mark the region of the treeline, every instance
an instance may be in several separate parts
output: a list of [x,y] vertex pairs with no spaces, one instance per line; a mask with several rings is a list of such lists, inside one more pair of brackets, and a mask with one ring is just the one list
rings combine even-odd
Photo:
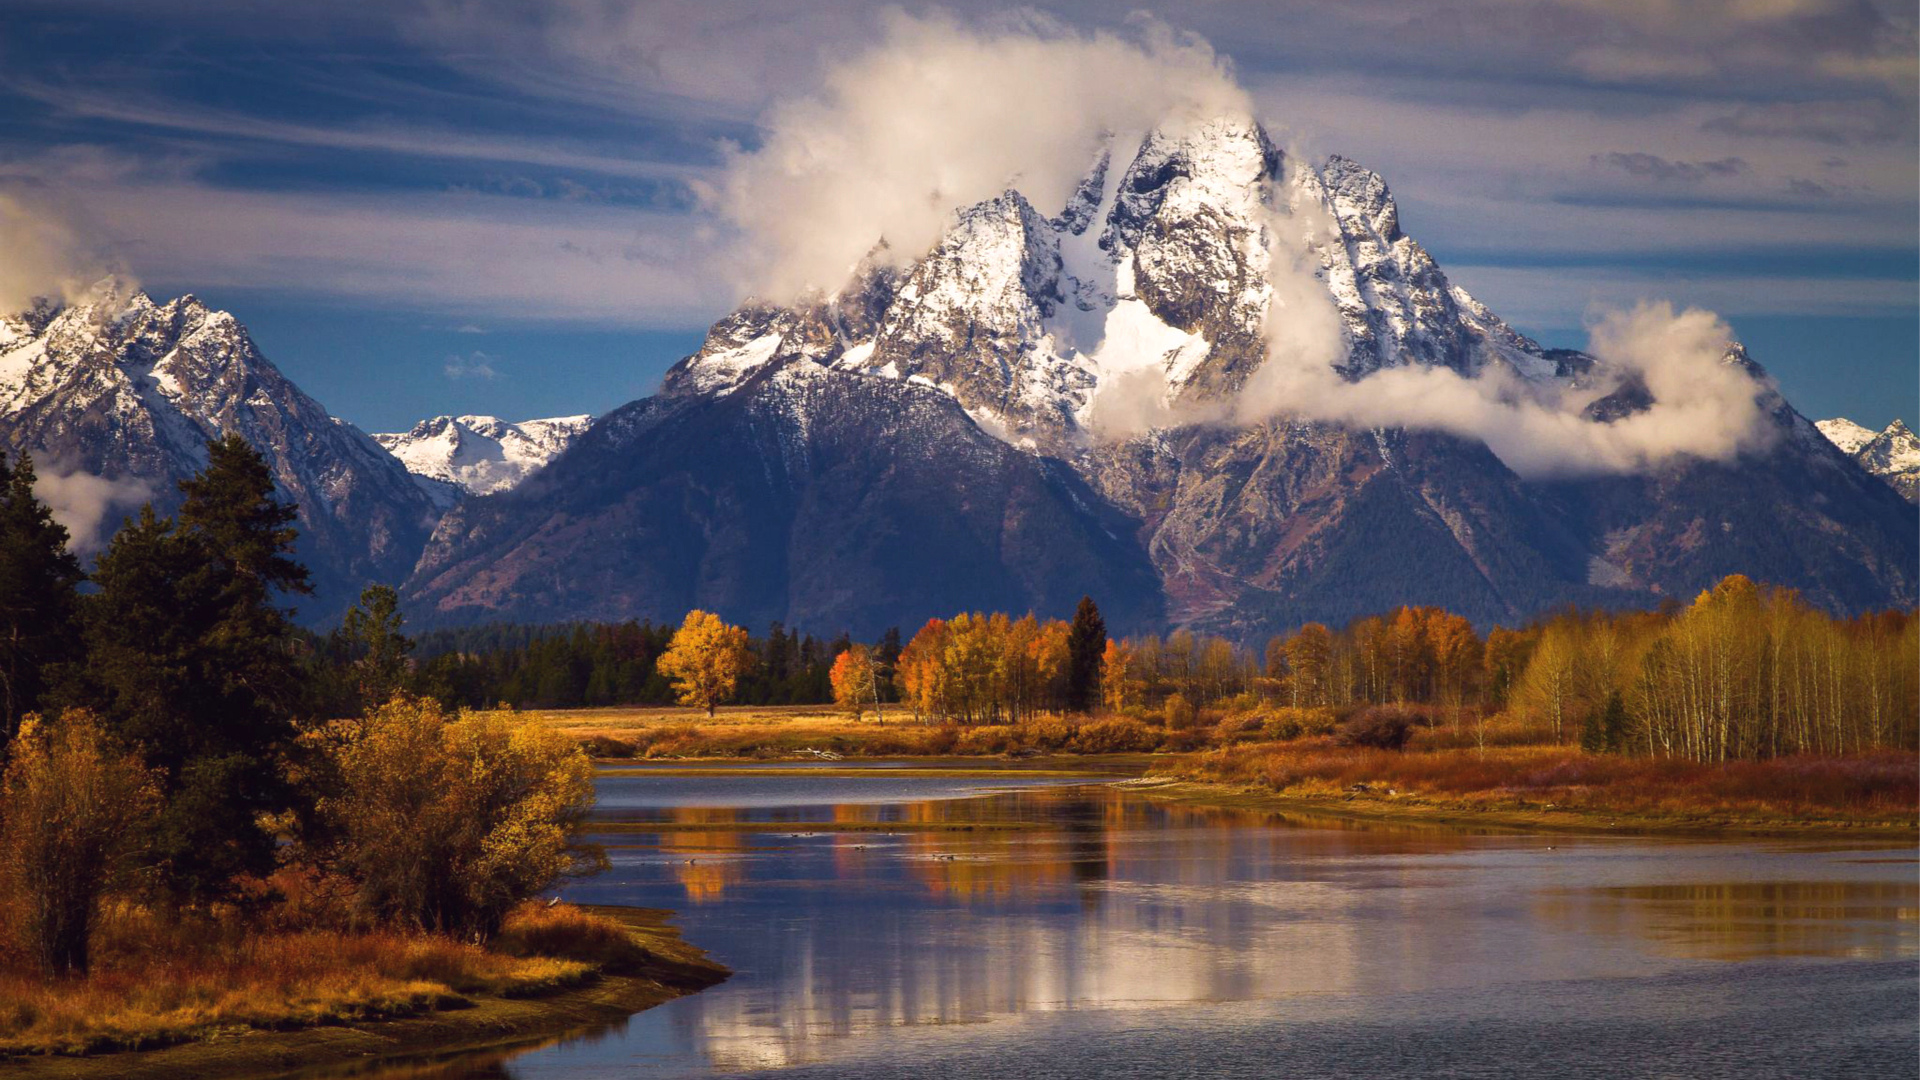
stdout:
[[[424,632],[415,637],[402,689],[440,701],[447,708],[490,708],[502,703],[522,709],[668,705],[677,701],[673,682],[657,667],[678,626],[646,620],[631,620],[617,624],[591,623],[533,626],[500,623]],[[792,630],[775,621],[764,636],[748,636],[749,661],[731,701],[747,705],[821,705],[835,700],[830,673],[836,658],[854,645],[845,633],[829,640]],[[366,641],[344,631],[308,640],[317,680],[328,683],[323,711],[346,716],[362,704],[351,672],[366,654]],[[891,630],[870,646],[880,663],[891,667],[901,651],[899,631]],[[882,687],[882,701],[895,701],[890,681]]]
[[[1623,613],[1566,610],[1517,629],[1495,628],[1484,637],[1462,616],[1432,607],[1402,607],[1337,629],[1313,622],[1254,651],[1223,638],[1178,631],[1102,642],[1094,697],[1107,711],[1185,728],[1208,709],[1243,716],[1264,707],[1351,714],[1368,706],[1409,706],[1424,724],[1463,726],[1484,738],[1489,724],[1524,727],[1531,741],[1580,744],[1589,750],[1713,761],[1920,747],[1920,623],[1910,611],[1838,619],[1806,604],[1793,590],[1763,587],[1735,574],[1686,605]],[[905,647],[895,677],[901,698],[923,716],[972,723],[1016,722],[1036,712],[1072,708],[1067,624],[976,613],[930,622]]]

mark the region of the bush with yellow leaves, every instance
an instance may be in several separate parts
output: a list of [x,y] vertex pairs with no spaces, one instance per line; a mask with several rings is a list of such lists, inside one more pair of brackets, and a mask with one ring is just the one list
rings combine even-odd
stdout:
[[502,713],[462,713],[451,718],[431,699],[396,698],[363,719],[334,723],[317,735],[333,792],[319,801],[314,858],[356,884],[360,906],[377,920],[484,941],[496,934],[509,909],[566,878],[590,873],[606,865],[599,849],[575,843],[574,832],[594,803],[592,765],[577,743],[526,718]]

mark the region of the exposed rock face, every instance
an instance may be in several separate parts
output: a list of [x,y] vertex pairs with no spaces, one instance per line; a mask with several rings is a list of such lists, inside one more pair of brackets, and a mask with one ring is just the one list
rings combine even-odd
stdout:
[[[1772,447],[1725,465],[1678,458],[1643,476],[1547,482],[1521,479],[1478,442],[1428,433],[1280,421],[1229,427],[1224,407],[1264,361],[1276,293],[1275,237],[1293,238],[1337,317],[1346,378],[1409,364],[1500,376],[1544,393],[1593,392],[1587,415],[1604,423],[1647,409],[1653,397],[1633,380],[1603,382],[1592,356],[1537,345],[1457,287],[1402,229],[1393,197],[1379,176],[1341,157],[1315,165],[1284,159],[1254,122],[1229,119],[1112,143],[1057,215],[1012,191],[963,210],[933,249],[896,267],[883,246],[845,288],[786,308],[752,303],[716,323],[701,349],[669,372],[660,395],[608,416],[571,453],[512,493],[467,502],[442,523],[410,591],[427,620],[679,614],[698,603],[734,618],[863,631],[981,606],[1063,613],[1082,590],[1127,621],[1160,619],[1250,639],[1312,619],[1337,621],[1400,603],[1440,603],[1482,621],[1516,621],[1565,602],[1642,605],[1692,593],[1733,570],[1802,588],[1813,601],[1847,610],[1914,602],[1920,533],[1911,511],[1771,394]],[[1114,417],[1159,416],[1143,435]],[[1760,370],[1737,346],[1727,361]]]
[[1884,430],[1877,432],[1844,418],[1819,421],[1816,426],[1837,447],[1872,474],[1880,478],[1910,502],[1920,502],[1920,439],[1899,419],[1894,420]]
[[591,424],[593,417],[587,415],[509,422],[490,416],[440,416],[419,422],[404,433],[376,433],[371,438],[398,458],[437,505],[448,508],[464,494],[490,494],[511,489],[564,452]]
[[[114,500],[106,509],[105,532],[149,497],[164,513],[179,503],[177,483],[205,465],[207,442],[225,432],[238,432],[267,457],[282,494],[300,509],[300,556],[313,572],[316,596],[298,601],[303,619],[325,621],[337,616],[369,582],[397,582],[407,575],[439,514],[395,459],[355,427],[331,416],[264,359],[239,321],[188,296],[162,304],[109,280],[97,287],[87,302],[64,307],[44,303],[26,314],[0,320],[0,443],[10,452],[31,451],[43,478],[82,474],[119,482],[100,491]],[[100,543],[104,535],[78,535],[82,549]]]

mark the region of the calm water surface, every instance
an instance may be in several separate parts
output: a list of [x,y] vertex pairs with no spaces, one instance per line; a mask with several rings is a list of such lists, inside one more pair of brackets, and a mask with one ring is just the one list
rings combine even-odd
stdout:
[[839,767],[603,776],[600,840],[609,844],[612,872],[567,890],[568,900],[674,908],[686,935],[737,972],[727,983],[612,1026],[531,1049],[387,1069],[381,1080],[487,1078],[526,1080],[776,1074],[791,1077],[1899,1077],[1920,1075],[1920,882],[1911,848],[1776,842],[1720,843],[1520,836],[1355,827],[1154,803],[1137,790],[1039,774],[992,776]]

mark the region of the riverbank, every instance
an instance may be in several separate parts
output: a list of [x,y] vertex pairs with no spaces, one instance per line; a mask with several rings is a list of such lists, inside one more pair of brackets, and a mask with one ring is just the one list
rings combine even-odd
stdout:
[[668,925],[669,912],[629,908],[587,908],[590,913],[618,921],[632,947],[618,958],[539,985],[504,986],[492,992],[460,993],[450,987],[423,985],[412,1001],[395,1000],[375,1014],[349,1019],[326,1016],[304,1025],[288,1013],[276,1025],[229,1023],[208,1026],[173,1044],[150,1049],[106,1049],[85,1053],[37,1053],[0,1056],[0,1074],[24,1080],[168,1080],[273,1075],[325,1066],[362,1064],[387,1059],[534,1044],[621,1020],[634,1013],[719,983],[730,974]]
[[1162,761],[1141,789],[1156,797],[1191,803],[1366,821],[1509,830],[1591,833],[1747,836],[1869,836],[1905,840],[1920,834],[1920,772],[1913,755],[1892,753],[1842,758],[1797,758],[1713,764],[1588,754],[1558,745],[1395,752],[1312,743],[1251,745]]

